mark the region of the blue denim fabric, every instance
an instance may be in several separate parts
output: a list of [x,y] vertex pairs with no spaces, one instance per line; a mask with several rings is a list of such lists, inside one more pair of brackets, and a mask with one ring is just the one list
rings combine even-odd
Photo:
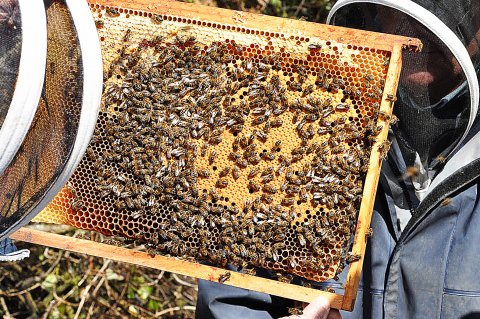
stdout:
[[6,255],[14,252],[18,250],[17,249],[16,247],[11,240],[12,239],[6,238],[0,241],[0,255]]
[[13,243],[9,238],[6,238],[0,241],[0,262],[6,262],[19,261],[25,258],[28,258],[31,252],[27,249],[17,250],[16,246]]

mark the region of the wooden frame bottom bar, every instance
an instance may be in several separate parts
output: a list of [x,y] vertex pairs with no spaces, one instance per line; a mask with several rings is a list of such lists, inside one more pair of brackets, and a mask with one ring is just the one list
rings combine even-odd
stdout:
[[[55,234],[27,228],[22,228],[10,236],[11,239],[22,241],[93,256],[100,257],[122,262],[168,271],[187,276],[218,282],[219,278],[226,273],[225,269],[194,263],[160,255],[152,256],[146,253],[129,249],[105,244],[93,241]],[[272,280],[235,272],[231,272],[230,278],[224,282],[224,284],[247,289],[305,302],[311,302],[319,296],[323,296],[329,300],[332,308],[338,309],[342,309],[343,301],[343,296],[341,295],[304,287],[284,283]]]

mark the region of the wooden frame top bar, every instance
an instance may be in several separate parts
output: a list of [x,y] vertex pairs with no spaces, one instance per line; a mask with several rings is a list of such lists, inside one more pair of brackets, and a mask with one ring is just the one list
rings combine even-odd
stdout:
[[169,0],[88,0],[89,4],[117,7],[125,7],[129,9],[145,11],[158,14],[175,15],[175,13],[182,12],[182,17],[206,21],[213,21],[241,27],[262,30],[270,32],[288,33],[290,35],[297,35],[301,37],[318,37],[322,39],[329,39],[333,41],[364,47],[373,47],[381,50],[392,51],[394,46],[400,45],[411,50],[421,50],[422,46],[420,40],[413,38],[346,28],[316,23],[270,16],[259,14],[212,7],[202,5],[185,3]]

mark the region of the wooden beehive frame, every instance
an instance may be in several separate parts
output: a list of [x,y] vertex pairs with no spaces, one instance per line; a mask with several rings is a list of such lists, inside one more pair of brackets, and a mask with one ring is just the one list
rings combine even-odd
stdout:
[[[168,1],[158,1],[138,0],[134,2],[123,0],[88,0],[93,5],[129,8],[133,13],[148,12],[229,25],[233,25],[237,28],[246,28],[267,31],[284,30],[293,30],[292,33],[305,37],[312,36],[330,39],[337,42],[369,47],[391,52],[390,62],[380,110],[391,115],[393,103],[391,96],[395,96],[401,67],[402,49],[420,49],[421,43],[416,39],[348,29],[254,14],[188,4]],[[380,156],[377,145],[385,141],[388,134],[388,127],[385,127],[378,136],[377,141],[371,152],[369,167],[364,186],[364,190],[354,240],[352,253],[361,256],[360,260],[351,264],[349,268],[344,295],[331,293],[238,273],[231,273],[231,277],[224,283],[228,285],[259,291],[305,302],[310,302],[320,295],[329,299],[333,308],[348,310],[352,310],[355,302],[363,261],[381,165]],[[42,232],[29,229],[21,229],[11,237],[15,239],[110,259],[160,269],[207,280],[216,281],[225,273],[224,269],[192,263],[170,257],[158,256],[152,257],[145,253],[95,242]]]

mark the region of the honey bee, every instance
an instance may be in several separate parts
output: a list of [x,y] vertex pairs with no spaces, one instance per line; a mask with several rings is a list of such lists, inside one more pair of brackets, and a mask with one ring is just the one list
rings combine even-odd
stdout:
[[350,252],[347,254],[346,261],[348,263],[350,263],[358,261],[361,259],[361,255],[357,254],[354,254]]
[[442,164],[444,164],[446,162],[446,158],[442,155],[441,154],[439,155],[435,158],[436,160],[437,161]]
[[217,145],[221,143],[222,141],[222,137],[220,136],[213,136],[208,140],[209,144],[213,145]]
[[95,25],[97,29],[100,29],[104,27],[104,21],[102,20],[95,20]]
[[254,268],[243,268],[242,271],[246,274],[251,276],[255,276],[257,274],[257,270]]
[[246,160],[242,158],[239,158],[235,160],[235,164],[239,167],[241,168],[245,168],[249,165],[248,164],[247,160]]
[[373,228],[369,227],[371,228],[368,228],[365,234],[366,238],[372,237],[373,235]]
[[369,128],[370,133],[369,135],[369,139],[375,140],[375,139],[382,131],[384,127],[382,126],[384,125],[378,125],[377,127],[373,126]]
[[294,203],[294,199],[292,198],[283,198],[281,202],[281,205],[286,206],[292,206]]
[[77,198],[75,198],[71,203],[70,208],[75,211],[78,211],[83,208],[84,204],[85,203],[81,200]]
[[387,94],[386,100],[390,102],[394,102],[398,100],[397,99],[396,96],[395,96],[391,94]]
[[232,125],[231,130],[234,133],[238,133],[242,132],[244,127],[243,124],[235,124],[237,125]]
[[383,61],[383,66],[386,67],[390,64],[390,62],[391,58],[389,57],[385,57]]
[[446,206],[452,203],[452,198],[447,198],[449,197],[445,198],[444,201],[443,199],[440,205],[442,206]]
[[202,178],[209,178],[210,176],[210,171],[207,169],[202,169],[197,171],[198,176]]
[[266,192],[271,194],[275,194],[278,190],[277,187],[270,185],[265,185],[263,189]]
[[223,274],[222,274],[218,277],[218,281],[219,283],[223,283],[231,278],[231,273],[227,271]]
[[219,173],[219,177],[222,177],[220,178],[227,176],[230,172],[231,171],[231,167],[228,166],[226,167],[221,171]]
[[218,181],[217,179],[216,186],[216,187],[221,188],[226,188],[228,185],[228,181],[224,179],[219,179]]
[[378,115],[379,119],[380,119],[387,122],[391,120],[391,116],[384,111],[378,111]]
[[294,163],[295,163],[303,159],[303,155],[301,154],[296,154],[291,157],[291,162]]
[[374,81],[374,76],[370,74],[366,74],[364,77],[366,83],[370,83],[370,82]]
[[270,126],[273,128],[277,128],[282,126],[283,124],[283,120],[279,119],[275,119],[271,121],[270,122]]
[[293,256],[289,256],[287,259],[287,261],[289,265],[292,269],[296,268],[298,265],[298,264],[295,257]]
[[387,158],[388,154],[391,144],[391,142],[387,140],[388,141],[386,141],[378,146],[378,152],[379,150],[381,160],[385,160]]
[[274,174],[272,173],[261,177],[263,185],[264,184],[266,184],[274,180]]
[[268,137],[268,135],[265,131],[259,130],[255,130],[257,129],[253,130],[253,134],[251,134],[257,137],[257,138],[263,142],[267,142],[266,141]]
[[215,150],[212,150],[210,153],[208,160],[210,165],[212,165],[214,162],[216,158],[217,153],[216,152]]
[[253,164],[251,165],[255,165],[257,164],[261,161],[261,157],[255,152],[255,153],[248,157],[247,159],[248,163]]
[[306,189],[305,188],[301,188],[303,189],[300,189],[299,196],[299,200],[302,202],[307,202],[308,200],[308,194]]
[[116,17],[120,16],[120,13],[118,9],[114,8],[107,8],[106,10],[106,14],[111,17]]
[[241,173],[240,169],[236,166],[235,166],[232,171],[232,175],[235,180],[238,180],[236,179],[240,178]]
[[152,20],[155,24],[159,24],[163,22],[163,17],[161,15],[157,14],[153,14],[151,18]]
[[[302,247],[306,246],[306,242],[305,238],[302,234],[298,233],[300,234],[297,234],[297,238],[299,242],[299,243]],[[294,268],[293,266],[292,268]]]
[[[298,317],[302,315],[303,315],[303,310],[300,308],[299,308],[292,307],[288,308],[288,314],[292,316],[296,316]],[[281,281],[280,278],[279,281]],[[290,283],[290,282],[291,281],[287,282]]]
[[250,179],[255,177],[256,176],[260,173],[260,168],[256,167],[252,169],[251,169],[248,174],[248,178]]
[[391,116],[390,123],[392,125],[394,125],[398,123],[399,121],[398,117],[396,115],[392,114]]
[[207,153],[208,145],[208,144],[204,142],[203,144],[202,142],[202,145],[200,149],[201,155],[203,157],[205,157]]
[[266,168],[266,169],[262,171],[261,175],[262,177],[272,174],[274,172],[274,168],[273,167],[270,167]]
[[275,154],[272,152],[263,152],[260,154],[260,158],[266,161],[273,161],[275,158]]
[[232,145],[233,151],[236,152],[238,151],[240,144],[241,137],[239,136],[237,136],[234,140],[233,144]]
[[261,195],[261,200],[265,202],[266,204],[270,204],[273,203],[273,196],[264,194]]
[[420,173],[419,169],[417,167],[409,166],[411,167],[407,167],[405,173],[403,175],[403,179],[411,178],[414,177],[418,177]]
[[[277,273],[276,272],[277,278],[277,280],[284,283],[291,283],[293,279],[293,276],[289,274]],[[300,311],[300,314],[304,313],[300,310],[296,308],[289,308],[289,313],[290,311],[290,309],[296,309]]]
[[127,29],[127,30],[124,35],[123,37],[123,41],[126,42],[128,42],[130,38],[131,34],[131,29]]
[[253,192],[257,192],[261,189],[260,185],[259,185],[256,183],[252,181],[249,181],[249,183],[247,187],[248,187],[249,191],[253,193]]
[[252,120],[252,125],[259,125],[267,121],[268,117],[263,115],[264,116],[261,116],[257,117]]
[[215,187],[212,187],[210,190],[209,194],[213,202],[214,201],[218,201],[219,197],[218,193]]
[[311,94],[314,90],[314,85],[312,84],[310,84],[306,86],[303,90],[303,95],[305,96]]
[[349,110],[349,106],[343,103],[340,103],[335,106],[335,110],[341,112],[345,112]]

